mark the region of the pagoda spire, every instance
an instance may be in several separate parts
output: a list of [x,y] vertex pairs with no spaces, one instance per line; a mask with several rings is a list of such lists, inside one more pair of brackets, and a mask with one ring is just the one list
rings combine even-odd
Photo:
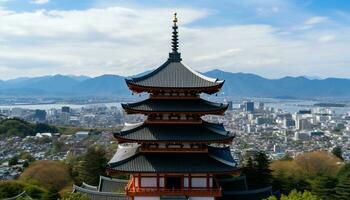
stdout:
[[173,27],[172,38],[172,51],[174,52],[178,52],[178,30],[177,32],[178,27],[177,24],[176,24],[178,20],[177,19],[177,13],[174,13],[174,17],[173,22],[174,23],[172,29]]
[[181,55],[178,51],[178,45],[179,47],[178,40],[178,28],[177,24],[178,20],[177,18],[177,14],[175,11],[173,21],[173,27],[172,25],[173,30],[172,35],[172,41],[171,43],[172,51],[173,52],[169,53],[169,59],[170,61],[179,62],[183,59],[181,59]]

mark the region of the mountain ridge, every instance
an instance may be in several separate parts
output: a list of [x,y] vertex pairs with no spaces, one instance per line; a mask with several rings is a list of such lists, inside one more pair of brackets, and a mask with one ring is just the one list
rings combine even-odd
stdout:
[[[221,92],[223,95],[243,97],[268,97],[289,96],[294,98],[335,97],[350,97],[350,79],[340,78],[310,79],[304,76],[293,77],[289,76],[276,79],[265,78],[256,74],[239,72],[237,73],[223,71],[218,69],[215,69],[201,74],[208,76],[221,79],[226,81]],[[13,96],[103,96],[123,96],[131,94],[126,85],[124,79],[132,76],[125,77],[118,75],[107,74],[95,77],[66,75],[57,74],[55,75],[43,76],[30,78],[24,77],[4,81],[0,80],[0,96],[4,96],[8,95]]]

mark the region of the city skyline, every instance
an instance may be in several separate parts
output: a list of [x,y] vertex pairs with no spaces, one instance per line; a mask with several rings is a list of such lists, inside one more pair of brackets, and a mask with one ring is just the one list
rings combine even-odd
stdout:
[[252,0],[240,2],[221,1],[215,4],[209,1],[194,1],[190,3],[183,1],[147,1],[147,3],[138,1],[91,1],[77,2],[41,0],[32,1],[4,0],[0,2],[0,61],[0,79],[9,79],[19,77],[29,77],[53,74],[65,74],[95,76],[105,74],[132,75],[150,68],[157,68],[167,56],[164,52],[170,52],[170,27],[169,17],[176,11],[180,18],[180,47],[185,63],[202,72],[218,68],[225,71],[253,73],[269,78],[278,78],[286,76],[300,76],[337,77],[350,78],[350,71],[348,67],[350,62],[347,52],[350,42],[349,9],[350,3],[343,1],[284,1],[272,0],[263,2]]

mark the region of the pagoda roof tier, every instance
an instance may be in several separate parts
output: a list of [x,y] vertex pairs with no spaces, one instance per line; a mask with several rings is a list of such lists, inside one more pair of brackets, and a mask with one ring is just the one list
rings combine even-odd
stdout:
[[118,149],[117,152],[109,163],[106,169],[111,173],[115,172],[138,173],[206,173],[213,174],[232,173],[238,170],[237,166],[232,156],[228,147],[223,148],[213,147],[209,147],[209,153],[191,153],[187,154],[175,153],[144,153],[133,150],[124,149]]
[[[169,58],[165,63],[158,68],[151,72],[145,75],[133,78],[126,79],[127,84],[130,89],[137,93],[142,92],[151,92],[156,90],[169,91],[191,91],[202,92],[206,93],[211,94],[218,92],[223,85],[224,81],[213,78],[210,78],[198,72],[183,64],[180,60]],[[180,55],[177,52],[176,55]]]
[[141,123],[125,126],[120,132],[114,133],[115,138],[120,142],[122,141],[127,142],[135,142],[139,141],[146,142],[164,142],[168,141],[177,142],[206,142],[210,143],[217,142],[231,142],[234,136],[231,132],[225,130],[224,126],[221,124],[210,123],[204,121],[200,124],[157,124]]
[[138,102],[134,103],[122,104],[123,109],[130,114],[144,114],[167,113],[181,113],[202,114],[214,114],[221,115],[225,112],[228,107],[228,104],[210,102],[200,98],[194,99],[154,99],[150,98],[152,99],[148,99]]

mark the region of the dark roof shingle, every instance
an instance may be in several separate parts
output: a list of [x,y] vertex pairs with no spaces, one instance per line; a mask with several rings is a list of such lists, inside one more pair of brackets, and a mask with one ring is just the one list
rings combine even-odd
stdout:
[[126,110],[131,110],[135,112],[141,112],[139,113],[148,112],[175,112],[173,113],[180,112],[199,112],[201,113],[206,112],[210,113],[211,112],[218,112],[227,109],[228,105],[227,104],[210,102],[203,99],[197,98],[199,99],[180,99],[182,100],[176,99],[148,99],[138,102],[134,103],[122,104],[122,107]]
[[216,79],[207,77],[198,72],[197,72],[180,62],[172,62],[168,60],[161,66],[155,70],[145,75],[139,77],[127,79],[127,82],[140,86],[148,87],[165,88],[194,88],[213,87],[218,86],[223,84],[223,81]]
[[141,123],[130,129],[127,127],[121,131],[113,134],[117,138],[121,138],[126,140],[137,141],[194,141],[202,142],[205,141],[219,141],[231,139],[234,137],[230,132],[225,130],[222,124],[217,124],[206,122],[201,123],[203,124],[153,124]]
[[[233,159],[228,159],[225,154],[230,150],[227,148],[221,148],[209,147],[211,148],[215,148],[216,153],[213,156],[211,153],[211,149],[209,149],[209,153],[188,153],[184,154],[178,153],[137,153],[133,156],[129,157],[126,159],[115,162],[109,163],[107,167],[110,170],[115,171],[119,171],[131,173],[135,172],[152,173],[229,173],[233,172],[237,170],[236,164]],[[221,150],[224,156],[222,159],[218,153]]]

